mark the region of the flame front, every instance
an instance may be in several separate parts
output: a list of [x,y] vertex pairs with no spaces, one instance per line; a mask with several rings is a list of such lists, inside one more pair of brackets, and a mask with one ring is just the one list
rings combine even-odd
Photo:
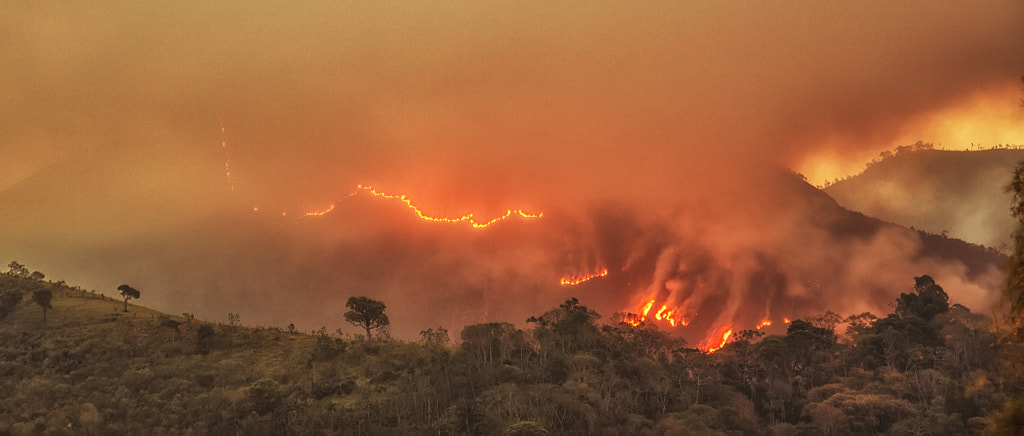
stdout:
[[763,319],[756,327],[757,331],[765,327],[772,325],[772,322],[768,319]]
[[594,273],[576,276],[568,276],[560,278],[560,285],[565,286],[573,286],[597,278],[604,277],[608,275],[608,268],[604,268]]
[[[662,305],[655,313],[653,317],[658,321],[662,321],[667,323],[672,327],[688,325],[690,321],[688,317],[683,316],[679,317],[676,314],[679,308],[671,309],[666,305]],[[623,321],[635,327],[645,322],[651,310],[655,305],[656,301],[652,299],[648,301],[645,305],[641,307],[639,315],[635,314],[630,315]]]
[[534,219],[542,217],[544,213],[531,214],[520,209],[516,210],[508,209],[505,214],[489,220],[483,221],[477,221],[472,213],[453,218],[429,216],[418,207],[404,194],[395,195],[382,192],[376,190],[370,186],[362,185],[358,185],[358,188],[371,194],[376,197],[399,200],[415,213],[422,220],[431,222],[452,223],[467,222],[474,228],[485,228],[493,224],[504,220],[513,216],[518,216],[524,219]]
[[225,173],[231,193],[235,191],[235,185],[232,177],[230,161],[230,156],[225,135],[226,131],[223,118],[220,121],[221,143],[222,149],[225,161],[224,165],[225,167]]
[[711,345],[710,343],[706,343],[705,347],[706,347],[705,351],[708,353],[713,353],[721,349],[727,342],[732,333],[732,329],[731,326],[727,326],[721,336],[721,341],[714,343],[718,345]]
[[333,211],[336,205],[332,203],[327,209],[310,211],[304,214],[299,218],[314,216],[322,216]]

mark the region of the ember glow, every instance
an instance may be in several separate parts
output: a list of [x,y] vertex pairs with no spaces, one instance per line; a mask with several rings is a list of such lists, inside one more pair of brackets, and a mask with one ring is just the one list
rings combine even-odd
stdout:
[[756,329],[759,330],[763,328],[771,325],[773,323],[768,319],[763,319],[756,327]]
[[571,276],[562,277],[560,280],[560,286],[573,286],[596,278],[605,277],[608,275],[608,268],[604,268],[594,273],[590,274]]
[[487,220],[477,220],[472,212],[458,217],[442,217],[432,216],[427,214],[414,204],[410,198],[403,194],[390,194],[375,190],[372,186],[362,185],[358,185],[358,188],[376,197],[397,200],[403,203],[421,219],[428,222],[449,223],[458,223],[465,222],[470,224],[474,228],[484,228],[514,216],[517,216],[523,219],[535,219],[543,217],[543,213],[528,213],[520,209],[514,210],[508,209],[506,213],[497,217]]

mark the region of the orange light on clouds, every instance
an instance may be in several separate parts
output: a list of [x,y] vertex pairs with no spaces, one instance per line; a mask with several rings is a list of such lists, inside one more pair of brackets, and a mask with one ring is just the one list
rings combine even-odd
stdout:
[[861,146],[864,139],[838,133],[816,140],[818,144],[823,144],[819,151],[806,154],[795,166],[795,170],[805,175],[811,185],[822,185],[829,181],[854,175],[864,171],[865,165],[884,151],[919,142],[932,143],[937,150],[978,150],[991,149],[1000,145],[1024,145],[1024,125],[1021,121],[1021,110],[1017,99],[1009,96],[1019,95],[1019,81],[981,91],[941,108],[920,114],[903,122],[899,129],[887,137],[873,139],[872,149]]

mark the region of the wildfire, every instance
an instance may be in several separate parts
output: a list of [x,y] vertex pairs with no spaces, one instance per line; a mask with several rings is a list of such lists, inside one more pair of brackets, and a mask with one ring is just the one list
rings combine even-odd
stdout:
[[420,219],[431,222],[452,223],[467,222],[474,228],[484,228],[513,216],[518,216],[524,219],[534,219],[542,217],[543,213],[532,214],[521,210],[507,210],[505,214],[489,220],[483,221],[476,220],[473,213],[454,218],[429,216],[418,207],[404,194],[395,195],[381,192],[374,189],[370,186],[358,185],[358,189],[368,192],[374,196],[389,199],[395,199],[401,201],[410,209],[417,214]]
[[791,320],[787,317],[783,319],[783,321],[786,325],[787,324],[791,323]]
[[706,345],[706,353],[713,353],[718,350],[722,348],[727,342],[732,333],[732,329],[731,326],[727,326],[722,334],[720,343],[719,341],[716,347],[710,344]]
[[327,209],[310,211],[300,216],[299,218],[314,216],[322,216],[333,211],[336,205],[332,203]]
[[235,187],[232,176],[230,162],[230,157],[225,136],[225,127],[224,122],[222,117],[220,121],[221,142],[222,150],[224,155],[225,163],[224,162],[226,176],[229,186],[231,192],[235,192]]
[[[678,317],[675,315],[679,308],[671,309],[666,305],[662,305],[653,315],[655,320],[667,322],[672,327],[688,325],[690,320],[686,316]],[[642,307],[639,315],[632,315],[626,318],[625,322],[635,327],[646,321],[651,310],[655,305],[655,300],[651,299]]]
[[597,278],[604,277],[608,275],[608,268],[604,268],[594,273],[576,276],[570,276],[562,277],[560,281],[560,285],[565,286],[571,286],[580,284],[589,280]]
[[765,327],[772,325],[772,322],[768,319],[763,319],[756,327],[757,331]]

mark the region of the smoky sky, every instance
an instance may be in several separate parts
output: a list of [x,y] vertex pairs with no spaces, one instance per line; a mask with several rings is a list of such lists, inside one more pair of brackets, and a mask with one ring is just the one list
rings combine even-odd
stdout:
[[[323,278],[402,292],[399,278],[426,257],[445,274],[412,276],[428,287],[461,286],[457,295],[490,292],[495,283],[515,283],[519,299],[542,294],[540,277],[612,264],[646,277],[646,285],[675,290],[684,301],[689,276],[733,290],[751,288],[739,280],[675,271],[659,284],[656,265],[678,264],[688,257],[665,252],[691,242],[760,275],[758,281],[793,290],[764,271],[792,269],[755,256],[732,256],[755,242],[785,248],[755,231],[745,205],[782,200],[750,193],[769,167],[782,166],[820,178],[861,167],[863,161],[905,139],[967,129],[953,121],[984,104],[995,109],[1002,127],[1019,100],[1024,7],[1018,2],[959,3],[649,2],[640,5],[607,2],[503,3],[216,2],[149,3],[103,1],[86,4],[43,2],[5,4],[0,19],[0,122],[0,215],[8,244],[0,254],[23,260],[94,283],[114,280],[90,262],[68,260],[92,249],[121,259],[134,250],[149,250],[151,264],[116,271],[139,278],[164,274],[160,287],[187,282],[189,297],[226,298],[206,275],[189,282],[187,273],[215,261],[236,276],[280,262],[284,277],[309,277],[301,287],[312,288]],[[469,243],[452,235],[401,235],[391,214],[349,211],[335,216],[324,246],[310,246],[314,237],[262,230],[254,220],[225,241],[209,231],[239,212],[294,217],[306,211],[367,200],[354,194],[359,183],[407,194],[437,213],[498,215],[508,208],[544,211],[552,223],[537,235]],[[1024,141],[1021,131],[1012,127],[993,137],[986,121],[972,118],[969,130],[989,141]],[[726,239],[691,241],[711,221],[736,225]],[[373,272],[368,259],[412,266],[389,275]],[[166,242],[167,234],[203,235],[179,246]],[[289,289],[289,281],[282,279],[248,286]],[[204,261],[189,260],[183,250],[195,250]],[[328,259],[333,268],[309,259]]]

